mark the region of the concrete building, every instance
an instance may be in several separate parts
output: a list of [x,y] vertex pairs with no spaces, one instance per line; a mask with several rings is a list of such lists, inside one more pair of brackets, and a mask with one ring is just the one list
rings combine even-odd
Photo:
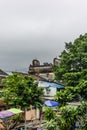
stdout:
[[32,61],[32,64],[30,64],[28,73],[31,74],[35,74],[44,73],[48,73],[53,72],[52,66],[51,62],[49,65],[49,63],[45,63],[42,65],[40,65],[40,61],[35,59]]
[[57,91],[60,91],[60,89],[64,89],[64,85],[58,84],[60,83],[51,82],[43,81],[39,81],[38,86],[39,87],[43,88],[44,90],[44,97],[42,98],[49,100],[49,99],[53,99],[55,94],[56,94]]

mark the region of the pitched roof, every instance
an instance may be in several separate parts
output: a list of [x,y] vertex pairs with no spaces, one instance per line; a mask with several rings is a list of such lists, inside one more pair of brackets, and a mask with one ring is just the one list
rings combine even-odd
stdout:
[[9,75],[7,73],[0,69],[0,75]]

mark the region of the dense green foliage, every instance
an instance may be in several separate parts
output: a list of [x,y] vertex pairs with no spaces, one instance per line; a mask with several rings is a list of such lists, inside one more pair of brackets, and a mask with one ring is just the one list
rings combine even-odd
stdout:
[[[56,101],[60,102],[63,107],[61,109],[61,116],[57,119],[58,125],[59,125],[58,130],[66,130],[64,129],[70,130],[74,130],[74,125],[78,122],[80,123],[79,128],[79,130],[86,130],[87,128],[87,92],[87,34],[83,35],[80,35],[80,37],[73,41],[75,42],[71,43],[66,43],[65,46],[65,50],[61,53],[60,58],[60,66],[59,66],[54,69],[55,71],[55,78],[56,80],[65,84],[65,89],[61,90],[60,91],[56,93],[55,98]],[[71,107],[64,106],[69,102],[74,101],[78,101],[78,100],[80,101],[82,102],[79,106],[78,107],[74,109],[71,105]],[[86,101],[84,102],[83,102],[82,101]]]
[[43,90],[42,88],[38,88],[38,84],[34,82],[34,79],[30,76],[23,76],[15,74],[8,76],[3,82],[4,86],[5,84],[4,91],[4,99],[7,104],[7,106],[22,107],[22,108],[29,107],[29,105],[32,105],[36,107],[40,106],[42,104],[42,100]]
[[51,119],[50,121],[45,124],[46,128],[46,130],[58,130],[57,121],[56,123],[54,119]]
[[56,116],[56,117],[52,119],[52,117],[48,122],[47,120],[46,126],[47,130],[53,129],[56,130],[75,130],[75,128],[78,128],[78,130],[86,130],[87,128],[87,114],[86,116],[87,112],[87,102],[83,102],[79,104],[78,103],[77,107],[75,107],[71,105],[62,106],[62,107],[57,110],[60,111],[60,114]]
[[74,95],[74,91],[72,87],[67,86],[67,88],[57,92],[55,96],[54,95],[54,99],[60,103],[61,103],[61,106],[66,105],[68,100],[68,102],[72,101],[72,99],[77,95]]
[[77,114],[76,111],[73,107],[67,106],[65,106],[61,108],[61,115],[59,119],[58,117],[58,122],[59,130],[74,130],[75,122],[76,122],[76,118]]
[[[60,114],[60,115],[56,117],[55,121],[53,120],[48,123],[48,130],[49,130],[51,126],[54,126],[56,129],[56,124],[57,122],[57,130],[74,130],[76,126],[80,127],[77,129],[82,130],[86,130],[87,128],[87,34],[83,35],[80,35],[80,37],[73,41],[75,42],[71,43],[66,43],[65,46],[65,50],[61,53],[60,58],[60,65],[57,67],[54,66],[55,75],[55,79],[58,81],[63,83],[64,85],[65,83],[65,89],[63,89],[57,92],[54,98],[55,98],[55,100],[61,103],[61,107],[59,108]],[[71,106],[73,105],[68,105],[68,102],[74,101],[78,101],[77,100],[81,101],[81,105],[78,105],[77,107]],[[84,102],[82,102],[82,101],[86,101]],[[56,120],[56,123],[53,123],[55,122]]]
[[[66,92],[66,91],[70,90],[67,93],[71,94],[71,97],[75,98],[76,97],[82,97],[80,98],[86,100],[87,98],[87,34],[84,35],[80,35],[80,37],[75,40],[74,41],[73,43],[69,42],[71,43],[66,43],[65,46],[65,50],[61,53],[60,58],[60,66],[55,69],[55,76],[56,80],[60,81],[66,85],[65,91],[64,92],[66,96]],[[59,95],[62,97],[62,95],[60,94],[56,94]],[[69,98],[65,99],[68,101]],[[70,87],[71,88],[71,92],[70,89]]]
[[74,130],[76,126],[76,123],[78,123],[79,130],[81,127],[81,129],[86,130],[87,126],[86,128],[87,124],[87,119],[86,115],[87,111],[87,102],[81,102],[83,103],[79,104],[76,108],[72,106],[65,106],[61,107],[60,112],[61,110],[61,114],[59,118],[58,116],[57,122],[59,130]]
[[51,121],[49,120],[54,119],[55,119],[56,115],[54,111],[51,107],[46,107],[44,113],[44,119]]

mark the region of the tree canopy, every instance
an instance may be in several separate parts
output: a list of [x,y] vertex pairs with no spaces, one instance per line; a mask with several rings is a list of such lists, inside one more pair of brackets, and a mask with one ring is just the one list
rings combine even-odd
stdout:
[[[55,100],[61,103],[60,109],[59,107],[58,110],[60,113],[60,115],[55,118],[51,119],[48,123],[47,121],[47,126],[48,130],[53,126],[54,129],[63,130],[73,130],[78,127],[78,129],[82,130],[86,130],[87,128],[87,34],[83,35],[80,35],[80,37],[76,39],[75,39],[73,43],[65,43],[65,50],[61,53],[60,58],[60,65],[57,67],[54,66],[55,75],[55,79],[58,81],[63,82],[61,83],[65,84],[65,89],[63,89],[57,92],[54,98],[55,98]],[[72,103],[68,103],[75,100],[75,101],[77,100],[81,101],[79,105],[79,103],[76,103],[76,106],[72,105]]]
[[87,34],[84,35],[80,35],[79,38],[75,39],[74,42],[65,43],[65,50],[61,53],[60,58],[60,65],[55,71],[55,76],[56,80],[63,82],[66,86],[66,89],[71,88],[73,87],[73,90],[72,88],[70,92],[70,89],[69,89],[70,93],[75,94],[76,92],[76,96],[78,93],[82,98],[87,99],[87,89],[86,91],[87,85]]
[[29,107],[29,105],[32,105],[36,107],[40,106],[43,102],[42,100],[43,90],[43,89],[38,87],[38,84],[34,82],[34,79],[30,76],[25,76],[14,74],[9,76],[5,79],[4,78],[3,84],[5,85],[4,90],[4,99],[8,106],[14,106],[16,107],[21,106],[22,108]]

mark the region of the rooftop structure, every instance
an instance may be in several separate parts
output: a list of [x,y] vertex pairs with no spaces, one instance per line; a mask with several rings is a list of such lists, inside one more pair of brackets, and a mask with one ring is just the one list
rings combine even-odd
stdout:
[[34,74],[45,73],[49,73],[53,72],[53,66],[52,68],[53,65],[58,66],[59,64],[60,63],[58,58],[54,58],[53,60],[53,64],[51,63],[46,62],[41,65],[39,60],[35,59],[32,61],[32,64],[30,64],[28,73],[30,74]]

